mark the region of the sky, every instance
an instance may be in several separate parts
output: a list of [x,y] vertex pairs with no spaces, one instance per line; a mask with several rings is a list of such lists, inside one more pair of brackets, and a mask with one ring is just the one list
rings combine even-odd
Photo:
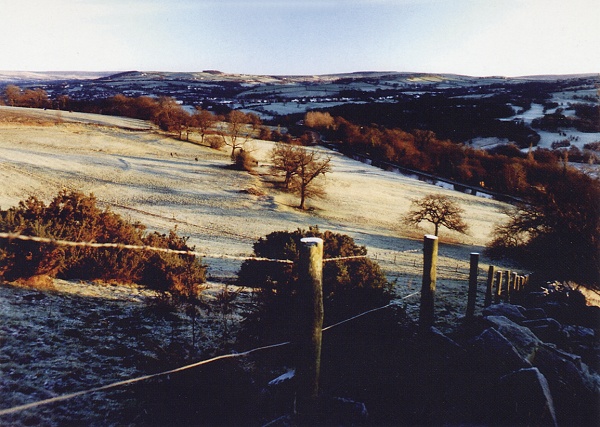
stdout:
[[218,70],[230,73],[273,75],[311,75],[366,71],[388,71],[460,74],[474,76],[516,76],[550,74],[600,73],[600,0],[143,0],[0,0],[0,71],[187,71]]

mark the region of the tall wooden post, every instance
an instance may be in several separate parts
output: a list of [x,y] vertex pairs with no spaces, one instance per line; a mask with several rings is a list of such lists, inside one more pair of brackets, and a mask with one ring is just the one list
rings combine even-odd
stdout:
[[478,271],[479,253],[470,253],[470,267],[469,280],[468,297],[467,304],[466,319],[469,320],[473,318],[474,316],[477,294],[477,281]]
[[484,307],[489,307],[492,303],[492,297],[493,287],[495,275],[495,267],[491,265],[490,264],[488,271],[488,273],[486,289],[484,300]]
[[318,418],[318,405],[321,347],[322,342],[323,306],[322,278],[323,264],[323,240],[319,238],[302,238],[300,247],[298,305],[299,314],[298,319],[297,356],[296,377],[297,381],[296,412],[301,424],[314,424]]
[[427,329],[434,325],[434,311],[436,280],[436,273],[438,250],[438,237],[431,235],[424,235],[424,247],[423,274],[420,305],[419,324],[422,329]]

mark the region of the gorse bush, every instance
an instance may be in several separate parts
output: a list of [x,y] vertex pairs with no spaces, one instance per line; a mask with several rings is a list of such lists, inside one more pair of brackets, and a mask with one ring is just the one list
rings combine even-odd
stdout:
[[[297,262],[293,264],[264,261],[249,259],[243,263],[238,275],[238,284],[256,288],[256,309],[248,318],[249,332],[265,339],[288,338],[294,327],[292,312],[295,305],[298,282]],[[378,264],[366,258],[325,262],[323,268],[323,289],[325,322],[330,323],[389,302],[390,294],[390,286]],[[351,237],[329,231],[321,232],[316,226],[305,230],[299,229],[293,232],[277,231],[270,234],[254,243],[255,256],[276,259],[298,261],[300,240],[305,237],[321,237],[324,241],[324,258],[363,256],[367,254],[365,246],[358,246]]]
[[[8,281],[42,275],[67,279],[102,280],[142,284],[158,291],[185,296],[205,281],[205,266],[193,256],[120,248],[98,248],[82,246],[67,246],[14,239],[0,241],[0,278]],[[99,208],[93,195],[87,196],[79,192],[63,190],[48,205],[34,196],[20,202],[18,206],[0,212],[0,231],[63,240],[83,242],[112,243],[157,247],[184,251],[193,250],[187,244],[187,238],[180,237],[173,230],[167,235],[156,233],[146,233],[143,224],[129,222],[107,209],[103,211]]]

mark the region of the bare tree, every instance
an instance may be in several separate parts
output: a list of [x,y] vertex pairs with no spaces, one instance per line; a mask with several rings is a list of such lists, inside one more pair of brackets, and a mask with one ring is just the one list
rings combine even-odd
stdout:
[[248,115],[238,110],[231,110],[226,117],[226,132],[221,133],[224,143],[232,148],[231,155],[232,162],[235,160],[235,154],[236,150],[241,149],[247,141],[249,139],[247,126],[250,122]]
[[462,215],[464,211],[460,206],[449,197],[439,194],[432,194],[417,200],[412,200],[412,209],[403,217],[403,221],[407,224],[412,225],[417,225],[423,221],[432,223],[435,227],[435,234],[437,237],[440,226],[463,233],[467,232],[468,226],[463,220]]
[[214,125],[217,120],[216,116],[210,112],[199,107],[197,107],[196,110],[192,116],[191,122],[193,127],[200,129],[201,138],[201,142],[204,143],[205,136],[208,130]]
[[[160,97],[158,103],[158,110],[154,118],[154,122],[163,130],[170,132],[177,131],[179,139],[183,139],[183,133],[188,131],[190,120],[190,116],[177,102],[174,98],[168,97]],[[189,136],[189,133],[186,138]]]
[[304,149],[299,147],[296,160],[297,164],[297,171],[292,180],[291,188],[300,198],[299,208],[305,210],[305,200],[311,198],[322,197],[325,193],[323,187],[316,179],[320,176],[325,174],[331,172],[331,158],[327,157],[323,158],[317,151]]
[[284,180],[283,185],[286,190],[289,189],[293,178],[298,174],[298,157],[301,150],[305,150],[298,146],[291,145],[286,143],[278,142],[272,150],[270,154],[271,162],[271,173],[274,175],[284,175]]

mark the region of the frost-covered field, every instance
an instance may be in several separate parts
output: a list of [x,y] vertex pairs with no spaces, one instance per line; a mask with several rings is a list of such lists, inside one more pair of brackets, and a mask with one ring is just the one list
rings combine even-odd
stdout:
[[[348,234],[368,249],[369,256],[378,261],[394,285],[398,298],[420,290],[422,236],[432,229],[414,230],[401,225],[399,218],[409,209],[411,199],[438,192],[455,197],[465,210],[465,219],[472,227],[468,236],[442,230],[438,275],[437,309],[440,327],[457,320],[465,311],[469,253],[481,252],[495,224],[503,220],[503,203],[455,192],[359,163],[322,148],[323,154],[332,156],[333,172],[326,177],[327,198],[310,202],[310,211],[296,210],[297,198],[273,189],[268,182],[268,158],[272,143],[264,141],[250,142],[260,165],[254,174],[228,170],[229,153],[174,139],[155,130],[148,123],[117,118],[50,111],[0,108],[0,205],[4,210],[33,194],[47,202],[63,188],[93,193],[102,205],[164,234],[175,227],[178,233],[189,237],[196,250],[206,253],[211,289],[206,299],[222,288],[223,281],[234,277],[242,261],[221,256],[250,257],[254,240],[275,230],[291,230],[313,226]],[[157,360],[166,358],[205,357],[222,345],[223,319],[216,313],[203,313],[201,337],[195,355],[183,354],[183,343],[192,335],[185,316],[170,321],[158,319],[146,310],[146,292],[140,288],[56,281],[53,291],[39,291],[0,284],[0,409],[108,383],[156,370]],[[18,414],[8,424],[37,424],[60,425],[70,422],[103,425],[121,410],[125,397],[118,392],[112,399],[99,394]],[[2,120],[3,115],[17,113],[39,123],[33,125]],[[405,300],[409,314],[417,314],[418,296]],[[482,257],[480,283],[484,283],[487,260]],[[247,193],[247,189],[258,189],[261,197]]]

